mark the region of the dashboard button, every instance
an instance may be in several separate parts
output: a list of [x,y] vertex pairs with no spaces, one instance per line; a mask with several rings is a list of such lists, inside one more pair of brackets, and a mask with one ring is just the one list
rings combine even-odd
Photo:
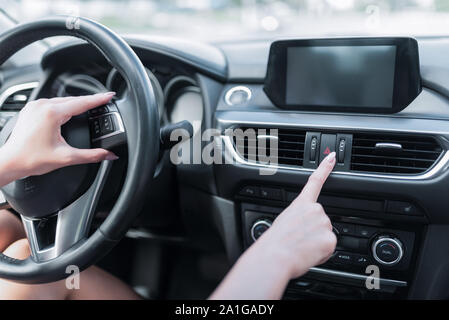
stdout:
[[414,215],[418,215],[421,213],[420,212],[417,207],[412,204],[408,202],[400,201],[388,201],[387,204],[387,212],[392,213],[399,214]]
[[343,137],[338,143],[338,147],[337,156],[338,163],[339,163],[343,164],[345,159],[346,141]]
[[334,223],[333,226],[338,230],[339,234],[344,235],[354,235],[355,233],[355,226],[353,225],[342,223]]
[[354,262],[355,264],[360,266],[364,266],[368,265],[369,261],[368,260],[368,256],[362,255],[356,255],[354,258]]
[[328,155],[336,150],[336,135],[334,134],[323,134],[321,135],[320,148],[320,156],[319,158],[320,162]]
[[355,235],[358,236],[366,238],[369,238],[373,236],[377,231],[377,229],[371,227],[363,226],[358,225],[357,227],[356,225],[356,230]]
[[253,197],[258,197],[259,195],[259,188],[254,186],[246,186],[242,188],[239,193],[241,195]]
[[261,187],[260,190],[260,197],[263,198],[271,200],[282,200],[282,190],[280,189],[264,187]]
[[296,199],[296,198],[299,194],[299,192],[295,192],[287,191],[286,194],[286,200],[287,202],[291,202]]
[[332,262],[346,264],[351,264],[354,262],[355,256],[354,254],[347,252],[337,252],[333,255],[332,260]]
[[315,137],[312,137],[310,145],[310,161],[315,161],[316,159],[317,152],[318,146],[318,138],[314,136]]

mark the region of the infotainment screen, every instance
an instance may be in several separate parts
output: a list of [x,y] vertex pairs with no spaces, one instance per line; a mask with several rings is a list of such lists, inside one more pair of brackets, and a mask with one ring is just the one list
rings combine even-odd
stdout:
[[379,106],[392,107],[395,68],[396,46],[331,46],[323,46],[321,47],[293,47],[287,49],[286,100],[286,104],[301,105],[311,105],[351,107],[375,107]]
[[265,82],[265,91],[275,104],[282,108],[314,110],[323,110],[392,113],[405,108],[421,91],[418,54],[416,40],[409,38],[350,38],[343,39],[290,40],[276,42],[271,46],[267,75]]

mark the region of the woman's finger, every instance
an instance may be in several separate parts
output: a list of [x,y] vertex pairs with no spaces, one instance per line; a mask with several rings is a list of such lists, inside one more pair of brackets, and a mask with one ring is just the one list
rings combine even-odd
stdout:
[[92,163],[96,163],[105,160],[115,160],[119,158],[112,152],[104,149],[99,148],[91,149],[79,149],[70,147],[69,153],[70,153],[69,160],[70,158],[70,163],[65,165],[72,165]]
[[324,159],[316,170],[312,174],[309,178],[308,182],[304,187],[298,198],[310,202],[316,202],[320,194],[323,185],[335,166],[336,158],[336,153],[332,152]]
[[75,98],[61,103],[56,106],[58,107],[65,116],[75,116],[83,113],[91,109],[104,104],[108,103],[115,94],[115,92],[107,92],[105,93],[101,93],[93,95],[84,96],[76,97]]

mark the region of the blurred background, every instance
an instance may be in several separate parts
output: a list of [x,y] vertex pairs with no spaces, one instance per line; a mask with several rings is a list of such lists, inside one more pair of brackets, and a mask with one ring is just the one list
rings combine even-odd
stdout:
[[383,0],[379,1],[357,0],[288,0],[284,1],[262,0],[89,0],[0,0],[0,9],[14,19],[21,22],[53,14],[69,14],[90,17],[120,32],[127,34],[141,33],[153,35],[166,35],[215,42],[264,38],[332,36],[383,35],[437,36],[449,34],[449,0]]

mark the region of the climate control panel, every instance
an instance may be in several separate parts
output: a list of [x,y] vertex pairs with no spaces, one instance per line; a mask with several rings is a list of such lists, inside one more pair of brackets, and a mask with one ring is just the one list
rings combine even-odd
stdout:
[[[396,272],[400,272],[408,269],[412,256],[414,244],[415,234],[409,231],[387,228],[380,226],[361,224],[359,218],[357,223],[350,223],[341,221],[339,217],[331,217],[334,232],[336,233],[338,239],[336,249],[332,256],[324,265],[329,268],[361,273],[363,273],[368,265],[376,265],[381,269]],[[244,211],[244,222],[246,245],[249,246],[261,236],[264,232],[270,228],[276,216],[275,214],[269,214],[253,211]]]

